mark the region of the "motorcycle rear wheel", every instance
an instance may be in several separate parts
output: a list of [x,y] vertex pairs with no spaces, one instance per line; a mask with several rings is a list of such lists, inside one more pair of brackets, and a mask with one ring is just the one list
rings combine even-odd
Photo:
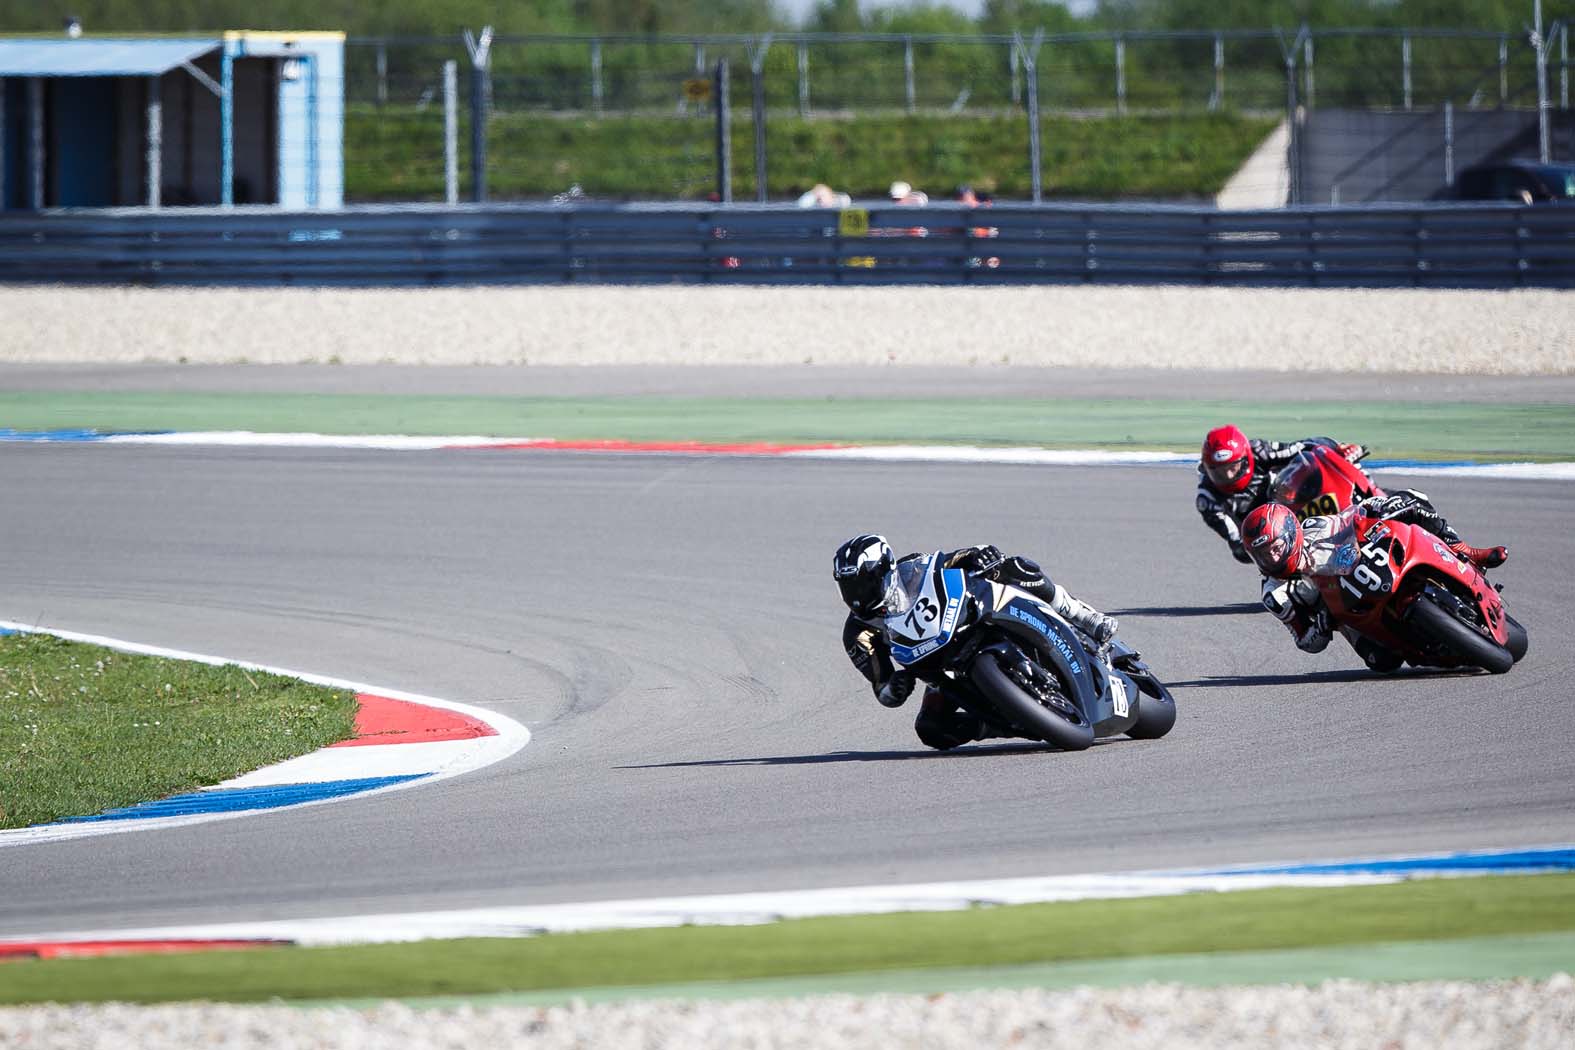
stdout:
[[1019,730],[1026,735],[1066,750],[1085,750],[1094,742],[1094,728],[1084,717],[1080,723],[1073,723],[1064,716],[1042,705],[1009,677],[991,654],[983,654],[973,664],[969,678],[991,704]]
[[1441,646],[1456,657],[1462,664],[1479,667],[1495,674],[1506,673],[1516,661],[1511,651],[1455,617],[1425,597],[1419,597],[1407,611],[1405,617],[1413,629],[1428,641]]
[[1133,677],[1143,695],[1137,697],[1138,712],[1136,721],[1125,733],[1132,739],[1157,739],[1167,734],[1174,725],[1177,715],[1175,703],[1167,687],[1148,671]]

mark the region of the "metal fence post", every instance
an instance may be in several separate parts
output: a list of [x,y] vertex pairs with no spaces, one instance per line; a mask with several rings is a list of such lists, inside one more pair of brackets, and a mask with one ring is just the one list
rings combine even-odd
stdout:
[[1315,55],[1314,40],[1309,28],[1305,38],[1303,48],[1304,53],[1305,105],[1308,110],[1315,108]]
[[1208,106],[1209,112],[1217,112],[1223,104],[1224,84],[1224,40],[1222,35],[1217,33],[1214,37],[1213,44],[1213,61],[1214,83],[1213,89]]
[[599,114],[602,110],[604,105],[604,94],[602,48],[600,39],[594,39],[591,43],[590,58],[592,78],[592,95],[593,107]]
[[1561,22],[1560,27],[1560,104],[1562,109],[1569,110],[1569,22]]
[[1403,107],[1405,111],[1411,111],[1413,107],[1412,58],[1412,37],[1406,33],[1402,38]]
[[1550,102],[1547,73],[1547,49],[1543,29],[1541,0],[1536,0],[1534,7],[1535,22],[1533,36],[1535,49],[1538,102],[1538,133],[1540,162],[1547,165],[1550,161]]
[[1010,78],[1010,101],[1013,106],[1020,105],[1022,101],[1022,89],[1019,68],[1019,53],[1015,43],[1008,46]]
[[703,75],[706,71],[706,56],[704,44],[696,43],[694,46],[694,73]]
[[150,208],[159,208],[161,203],[163,120],[161,81],[159,75],[146,77],[146,124],[145,157],[146,203]]
[[800,117],[808,117],[810,108],[810,96],[808,74],[808,49],[807,44],[801,41],[797,46],[798,102]]
[[1501,108],[1506,104],[1508,97],[1508,41],[1507,36],[1500,36],[1498,61],[1499,69],[1499,104]]
[[1043,40],[1043,29],[1035,31],[1031,45],[1025,44],[1020,33],[1014,33],[1014,46],[1017,50],[1026,75],[1027,116],[1029,124],[1029,147],[1031,198],[1034,204],[1042,204],[1042,160],[1037,73],[1037,55]]
[[752,84],[752,116],[755,164],[756,198],[759,203],[766,204],[768,197],[767,181],[766,118],[764,80],[764,62],[772,42],[772,34],[766,34],[758,44],[748,46]]
[[1454,173],[1454,116],[1452,100],[1446,100],[1443,109],[1444,131],[1444,176],[1446,186],[1453,187],[1455,182]]
[[465,40],[472,64],[470,108],[471,112],[472,200],[478,204],[487,200],[487,152],[488,138],[490,49],[493,37],[493,27],[485,26],[478,41],[469,30],[465,30]]
[[6,210],[9,189],[8,180],[8,172],[10,165],[10,157],[8,151],[8,136],[5,100],[8,80],[0,75],[0,211]]
[[[1286,114],[1288,137],[1288,204],[1294,206],[1302,203],[1301,151],[1301,135],[1299,124],[1297,89],[1296,46],[1294,42],[1284,52],[1286,93]],[[1307,32],[1304,26],[1302,32]]]
[[916,96],[914,76],[914,59],[913,42],[911,36],[904,36],[904,68],[905,90],[905,104],[907,112],[912,113],[916,110]]
[[1126,114],[1126,94],[1125,41],[1123,36],[1117,35],[1115,42],[1116,84],[1117,110],[1119,114]]
[[379,107],[386,106],[388,99],[388,60],[386,43],[380,41],[376,48],[375,56],[377,85],[376,90],[376,102]]
[[445,202],[452,206],[458,203],[458,130],[457,107],[457,61],[448,59],[443,66]]
[[731,106],[729,96],[729,66],[725,57],[717,63],[714,75],[714,92],[716,99],[715,113],[716,117],[716,149],[717,193],[721,203],[729,205],[732,201],[732,172],[731,149]]

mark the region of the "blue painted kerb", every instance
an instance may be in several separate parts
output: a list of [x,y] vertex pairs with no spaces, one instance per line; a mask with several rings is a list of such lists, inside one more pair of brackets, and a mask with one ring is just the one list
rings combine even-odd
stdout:
[[248,788],[217,789],[195,792],[112,810],[96,815],[70,818],[58,823],[73,823],[167,817],[270,809],[350,795],[421,778],[431,774],[410,774]]

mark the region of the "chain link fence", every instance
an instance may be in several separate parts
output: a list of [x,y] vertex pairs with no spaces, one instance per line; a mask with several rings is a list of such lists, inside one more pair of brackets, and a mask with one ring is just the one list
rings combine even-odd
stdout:
[[[1257,117],[1252,133],[1292,112],[1315,109],[1468,110],[1521,106],[1536,103],[1537,53],[1525,35],[1475,31],[1307,29],[1295,34],[1267,31],[1066,34],[1051,36],[816,35],[665,37],[499,37],[491,40],[481,77],[462,38],[351,39],[347,46],[346,185],[351,200],[538,199],[583,190],[600,197],[702,199],[717,189],[715,69],[728,63],[733,177],[741,198],[781,199],[819,181],[869,194],[906,171],[937,171],[966,182],[973,170],[1004,195],[1026,189],[1030,162],[1026,115],[1035,101],[1042,122],[1141,118],[1158,139],[1204,135],[1212,121]],[[1549,36],[1551,106],[1568,108],[1568,35],[1557,22]],[[765,140],[768,178],[762,195],[755,169],[757,135]],[[860,174],[859,155],[878,151],[890,170]],[[480,115],[485,164],[477,165],[470,123]],[[1061,127],[1045,132],[1052,146],[1070,141]],[[980,155],[1011,138],[1010,155]],[[1136,124],[1124,124],[1110,134],[1135,134]],[[455,70],[445,90],[445,64]]]

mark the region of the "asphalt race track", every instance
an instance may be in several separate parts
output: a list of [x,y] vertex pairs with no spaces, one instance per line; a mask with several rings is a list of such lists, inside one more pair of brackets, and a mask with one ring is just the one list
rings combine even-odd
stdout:
[[[1422,485],[1472,542],[1510,544],[1513,560],[1495,575],[1532,638],[1529,657],[1506,676],[1368,675],[1342,641],[1318,658],[1297,653],[1283,627],[1255,608],[1257,582],[1196,519],[1190,470],[946,466],[530,452],[406,453],[9,445],[0,449],[0,489],[6,496],[0,559],[4,617],[365,680],[494,708],[528,724],[535,738],[518,756],[474,775],[392,795],[199,826],[0,850],[0,933],[948,879],[1100,871],[1575,841],[1575,787],[1570,708],[1574,491],[1563,483],[1429,478]],[[917,745],[907,711],[881,709],[839,650],[841,610],[828,570],[834,545],[861,530],[884,530],[900,549],[985,541],[1041,557],[1058,580],[1123,619],[1123,633],[1176,688],[1181,720],[1162,742],[1109,741],[1078,755],[1010,743],[936,755]]]

